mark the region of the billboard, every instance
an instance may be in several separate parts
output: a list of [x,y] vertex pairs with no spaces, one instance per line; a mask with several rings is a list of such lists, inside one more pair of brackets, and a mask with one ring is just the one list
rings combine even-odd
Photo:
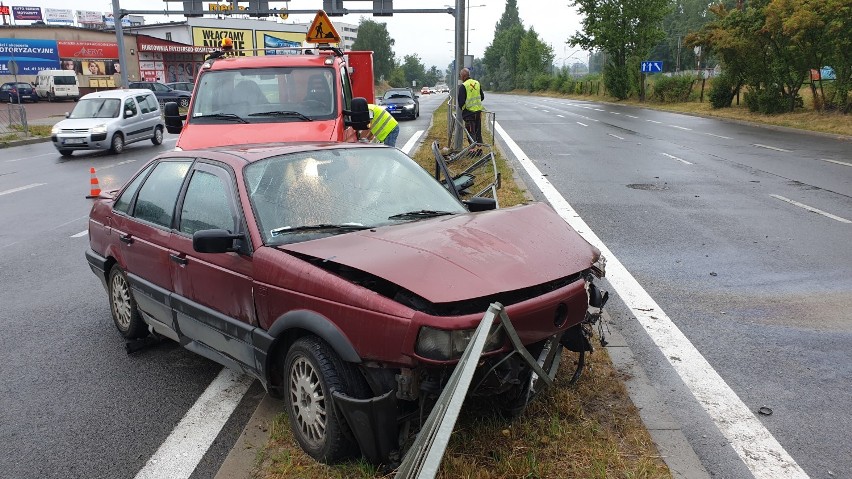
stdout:
[[226,37],[231,38],[234,44],[234,50],[237,50],[236,55],[241,56],[254,56],[254,51],[238,51],[241,50],[251,50],[255,48],[252,30],[238,29],[229,29],[202,27],[192,27],[193,41],[193,45],[199,46],[219,48],[221,40]]
[[11,6],[12,12],[14,20],[22,20],[39,21],[43,20],[41,8],[40,7],[24,6]]
[[78,23],[83,24],[103,24],[104,22],[102,13],[93,11],[77,10],[76,15]]
[[74,24],[74,18],[72,10],[68,9],[64,9],[44,8],[44,17],[46,22],[51,23],[61,23]]
[[59,58],[66,59],[115,59],[119,58],[118,45],[114,42],[96,42],[74,41],[57,41]]
[[267,31],[255,30],[256,42],[257,47],[265,49],[258,54],[267,55],[293,55],[301,53],[291,48],[302,48],[302,42],[305,38],[305,35],[301,33],[287,32]]
[[8,70],[8,62],[14,59],[18,65],[18,74],[29,75],[36,75],[41,69],[59,69],[59,60],[57,44],[56,40],[0,38],[0,74],[11,74]]

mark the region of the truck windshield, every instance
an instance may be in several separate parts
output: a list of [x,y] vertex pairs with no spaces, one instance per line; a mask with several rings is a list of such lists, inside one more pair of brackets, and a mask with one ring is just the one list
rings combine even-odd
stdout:
[[222,114],[236,115],[253,123],[266,122],[296,122],[337,118],[338,105],[334,69],[322,67],[298,67],[294,68],[261,68],[236,70],[209,71],[203,72],[197,83],[196,94],[189,120],[194,123],[215,123],[224,121]]

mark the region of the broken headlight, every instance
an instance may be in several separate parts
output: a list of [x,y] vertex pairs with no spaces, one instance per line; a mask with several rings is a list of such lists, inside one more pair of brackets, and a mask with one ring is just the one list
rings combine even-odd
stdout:
[[[475,329],[459,330],[444,330],[423,326],[420,330],[415,349],[416,353],[425,358],[436,360],[450,360],[460,358],[475,333]],[[504,342],[504,336],[499,322],[492,325],[482,352],[492,351],[500,348]]]
[[601,253],[597,260],[592,264],[591,268],[591,272],[599,279],[605,277],[606,267],[606,258]]

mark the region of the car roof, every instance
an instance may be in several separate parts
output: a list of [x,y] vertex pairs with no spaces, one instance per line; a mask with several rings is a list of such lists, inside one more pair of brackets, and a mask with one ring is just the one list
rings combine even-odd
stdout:
[[[218,157],[222,154],[229,155],[242,159],[246,164],[277,156],[308,151],[342,149],[353,149],[370,148],[393,149],[381,144],[338,142],[289,142],[287,143],[265,143],[241,145],[231,145],[193,150],[189,151],[192,156],[203,156]],[[176,157],[186,159],[188,151],[173,151],[162,154],[158,158]]]
[[108,90],[90,93],[83,96],[81,99],[104,98],[110,98],[123,99],[127,97],[145,94],[153,94],[149,89],[117,89],[115,90]]
[[333,65],[325,65],[326,58],[333,57],[331,54],[322,53],[313,55],[272,55],[250,56],[226,57],[206,62],[205,65],[210,64],[209,68],[202,67],[202,69],[207,69],[215,71],[249,68],[284,67],[330,67]]

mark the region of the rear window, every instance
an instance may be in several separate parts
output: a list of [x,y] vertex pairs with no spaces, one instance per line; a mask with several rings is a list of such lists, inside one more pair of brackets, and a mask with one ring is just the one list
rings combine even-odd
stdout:
[[76,77],[72,75],[66,76],[54,76],[54,85],[77,85]]

